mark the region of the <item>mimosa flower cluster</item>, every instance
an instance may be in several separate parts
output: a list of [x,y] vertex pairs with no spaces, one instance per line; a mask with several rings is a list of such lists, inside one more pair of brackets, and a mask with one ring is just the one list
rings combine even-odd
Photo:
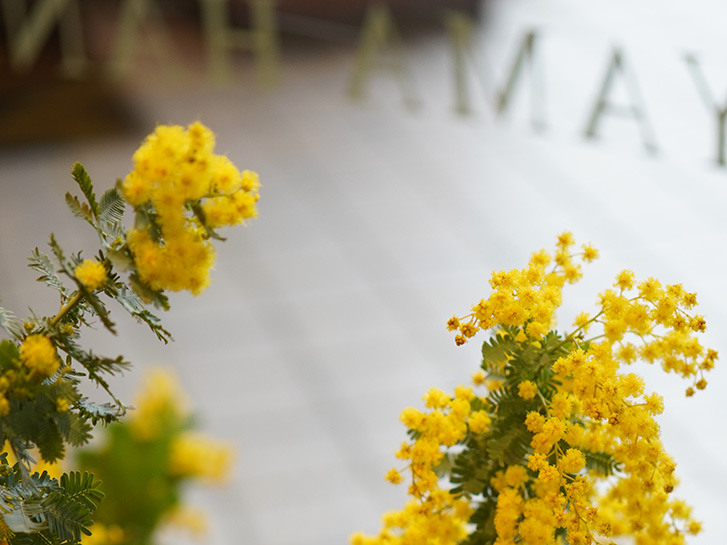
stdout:
[[128,242],[140,280],[154,290],[189,291],[198,295],[209,283],[209,272],[215,260],[214,248],[209,239],[216,236],[214,229],[241,223],[256,216],[259,183],[257,174],[246,170],[241,173],[226,156],[213,154],[215,143],[214,133],[197,121],[186,129],[180,126],[160,126],[149,136],[133,156],[135,167],[126,177],[121,186],[124,197],[136,210],[137,217],[136,226],[128,232]]
[[107,271],[103,263],[93,260],[84,260],[75,268],[75,275],[79,282],[87,289],[91,291],[94,291],[103,287],[106,283],[108,279]]
[[555,333],[555,311],[561,303],[563,286],[581,278],[581,263],[597,258],[597,251],[588,244],[576,250],[572,234],[560,235],[554,254],[537,251],[524,269],[492,273],[492,295],[473,306],[470,315],[449,319],[448,328],[456,333],[455,342],[462,345],[482,330],[493,330],[493,336],[483,344],[483,363],[470,386],[459,386],[451,396],[433,388],[424,397],[425,411],[408,407],[400,415],[412,438],[396,451],[404,466],[392,469],[386,476],[393,484],[408,480],[411,500],[403,510],[385,514],[383,529],[377,536],[353,535],[353,545],[434,545],[464,543],[507,545],[586,545],[609,542],[618,536],[632,536],[638,545],[679,545],[702,528],[685,502],[672,496],[677,483],[675,462],[664,449],[655,417],[663,411],[664,401],[658,393],[647,392],[642,378],[626,369],[636,361],[659,364],[667,373],[675,373],[688,380],[687,396],[706,387],[705,373],[714,367],[718,353],[701,345],[698,336],[707,327],[703,316],[692,313],[698,300],[680,285],[663,285],[652,277],[638,282],[631,271],[620,272],[612,287],[600,294],[594,314],[579,314],[569,334]]
[[196,535],[204,532],[205,524],[203,512],[183,504],[182,492],[192,481],[220,485],[229,480],[234,455],[231,446],[194,429],[194,416],[189,407],[189,403],[176,377],[168,370],[154,369],[146,374],[142,387],[134,400],[136,410],[130,413],[125,421],[110,425],[104,433],[105,439],[98,447],[85,449],[76,456],[84,470],[91,471],[101,479],[107,497],[99,507],[91,535],[81,541],[85,545],[107,543],[126,545],[141,543],[154,543],[157,532],[170,526],[185,529]]
[[[81,338],[85,328],[97,322],[114,335],[117,331],[107,304],[111,301],[149,329],[165,343],[172,338],[148,305],[169,309],[166,291],[188,290],[197,295],[209,284],[214,255],[211,239],[221,239],[215,229],[242,223],[256,215],[259,182],[256,173],[238,170],[226,157],[214,154],[215,135],[199,122],[186,127],[159,125],[134,154],[134,171],[97,198],[92,180],[82,165],[76,162],[70,173],[83,194],[82,199],[67,192],[65,200],[72,213],[92,227],[101,245],[93,258],[66,252],[52,233],[49,240],[50,256],[35,248],[29,265],[61,301],[56,314],[47,317],[31,311],[24,321],[0,306],[0,324],[9,338],[0,340],[0,450],[0,541],[19,545],[78,544],[83,536],[90,536],[96,510],[104,495],[94,474],[73,471],[56,476],[40,469],[65,458],[69,447],[80,447],[91,441],[96,423],[112,424],[126,415],[129,407],[112,392],[108,377],[126,371],[130,365],[122,356],[108,357],[82,347]],[[153,393],[141,400],[139,414],[128,427],[108,428],[130,430],[114,451],[127,453],[115,459],[105,474],[106,490],[115,478],[121,503],[128,500],[132,510],[147,506],[129,517],[148,529],[178,504],[179,483],[195,478],[222,481],[232,460],[227,447],[193,432],[188,421],[174,411],[175,394],[160,379]],[[132,501],[127,498],[129,483],[154,483],[158,472],[167,479],[166,489]],[[119,534],[112,520],[105,519],[107,532],[96,535],[109,543],[148,542],[148,533]],[[108,398],[99,402],[88,398],[88,383],[97,386]],[[130,203],[135,211],[134,228],[128,229],[123,214]],[[127,432],[113,431],[117,440]],[[163,499],[150,507],[151,498]]]
[[26,337],[20,347],[20,359],[25,368],[30,371],[31,378],[46,378],[50,377],[56,373],[60,366],[60,359],[54,346],[50,339],[46,336],[34,334]]
[[141,444],[173,436],[168,445],[168,455],[169,475],[175,478],[194,478],[220,483],[227,482],[232,468],[233,452],[231,447],[192,429],[192,415],[188,407],[188,403],[179,383],[170,372],[162,370],[154,370],[147,375],[142,389],[135,400],[136,410],[130,414],[127,424],[129,430],[135,441]]

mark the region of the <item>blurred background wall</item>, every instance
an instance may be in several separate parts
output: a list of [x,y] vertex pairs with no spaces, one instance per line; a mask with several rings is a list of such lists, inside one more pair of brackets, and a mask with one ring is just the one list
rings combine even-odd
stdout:
[[[63,194],[75,188],[68,171],[75,160],[83,163],[101,190],[131,170],[131,153],[156,124],[201,121],[217,132],[218,151],[261,175],[260,216],[220,246],[213,284],[200,298],[175,294],[165,323],[178,340],[165,348],[137,324],[121,322],[118,339],[99,332],[90,339],[101,353],[126,355],[137,368],[116,387],[130,396],[144,367],[163,364],[177,371],[209,431],[234,443],[239,452],[235,481],[222,491],[194,493],[212,514],[210,542],[276,545],[341,544],[356,530],[375,532],[382,512],[400,506],[406,492],[382,480],[405,433],[397,415],[433,385],[446,389],[467,381],[479,362],[477,342],[458,349],[443,323],[487,294],[489,271],[523,266],[532,250],[550,246],[563,229],[600,248],[602,257],[568,293],[560,316],[565,327],[579,310],[587,310],[623,267],[697,291],[709,325],[705,343],[725,351],[724,249],[727,232],[724,208],[727,179],[719,130],[727,83],[722,26],[727,12],[720,2],[653,2],[546,0],[357,1],[283,0],[271,5],[222,2],[223,25],[211,21],[204,3],[180,0],[14,1],[3,3],[0,58],[0,298],[21,317],[30,305],[37,313],[54,313],[57,307],[24,264],[32,248],[45,245],[51,230],[67,248],[93,248],[93,235],[64,208]],[[686,400],[683,383],[647,368],[638,369],[668,401],[661,421],[665,444],[680,465],[681,495],[694,505],[706,531],[690,543],[719,544],[726,532],[723,488],[726,478],[723,390],[727,387],[724,367],[717,368],[706,391]],[[247,33],[243,40],[260,48],[213,49],[221,30]],[[65,5],[61,19],[41,14],[55,5]]]

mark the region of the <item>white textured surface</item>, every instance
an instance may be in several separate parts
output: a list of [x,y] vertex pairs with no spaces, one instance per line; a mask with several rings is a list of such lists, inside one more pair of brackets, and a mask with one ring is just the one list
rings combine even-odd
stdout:
[[[727,172],[714,166],[715,128],[681,58],[685,50],[703,53],[704,71],[719,102],[725,90],[722,20],[726,10],[720,2],[649,2],[513,0],[493,4],[487,33],[477,33],[477,54],[487,52],[501,82],[522,32],[534,26],[542,27],[548,129],[539,136],[528,127],[528,98],[523,85],[506,119],[494,120],[473,78],[471,86],[475,115],[465,119],[454,114],[449,51],[444,31],[407,45],[406,56],[424,106],[414,115],[404,110],[396,87],[382,74],[370,80],[366,102],[352,104],[345,92],[353,67],[353,48],[320,48],[306,55],[286,50],[280,88],[267,92],[255,88],[245,59],[235,85],[218,90],[196,80],[172,89],[159,81],[129,89],[152,131],[155,122],[185,124],[198,118],[218,133],[218,148],[239,165],[259,172],[263,186],[258,220],[229,234],[229,241],[220,247],[213,285],[200,299],[176,295],[165,322],[178,341],[164,348],[139,326],[122,322],[117,340],[99,332],[91,340],[110,356],[122,351],[138,368],[117,387],[129,394],[144,367],[163,363],[176,368],[210,432],[234,442],[240,453],[235,481],[221,492],[195,492],[195,499],[215,510],[212,542],[272,545],[344,544],[353,530],[376,531],[380,513],[400,505],[404,492],[382,480],[405,433],[397,417],[403,407],[417,403],[428,386],[452,387],[467,380],[478,364],[477,343],[458,349],[444,328],[445,319],[486,295],[490,270],[522,266],[532,250],[549,246],[564,228],[601,249],[602,259],[587,268],[583,282],[567,292],[563,319],[589,307],[622,267],[696,290],[710,326],[706,342],[727,354],[725,271]],[[33,247],[43,245],[52,229],[66,248],[92,247],[93,235],[64,209],[63,193],[74,189],[68,171],[74,160],[84,163],[99,189],[107,186],[130,169],[130,157],[143,134],[131,138],[0,152],[0,291],[4,305],[22,315],[28,304],[41,314],[56,310],[22,263]],[[680,491],[705,523],[705,533],[690,543],[720,545],[726,532],[724,490],[727,480],[724,390],[727,376],[721,363],[705,392],[686,401],[680,381],[646,370],[652,387],[666,394],[667,409],[661,420],[665,443],[677,460],[683,482]],[[610,46],[621,44],[641,86],[661,151],[653,158],[643,150],[635,123],[606,117],[599,142],[585,142],[581,135],[606,67]]]

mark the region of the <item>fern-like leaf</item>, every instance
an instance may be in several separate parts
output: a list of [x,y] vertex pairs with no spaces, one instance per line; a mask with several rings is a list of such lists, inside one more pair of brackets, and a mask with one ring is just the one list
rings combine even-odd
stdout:
[[150,301],[166,310],[169,306],[168,298],[160,291],[157,292],[145,287],[139,281],[135,281],[134,275],[132,275],[132,286],[135,291],[129,291],[126,286],[122,284],[118,286],[118,290],[115,296],[118,302],[133,316],[138,320],[147,324],[156,335],[158,339],[163,341],[165,344],[172,339],[171,333],[162,327],[160,319],[155,315],[146,309],[141,297],[137,294],[136,290],[139,289],[143,295],[149,295]]
[[0,306],[0,326],[11,335],[17,338],[21,338],[23,335],[23,328],[19,319],[10,311]]
[[94,217],[91,208],[85,203],[81,203],[76,196],[71,195],[70,193],[66,193],[65,198],[67,204],[73,215],[88,222],[91,225],[95,227]]
[[43,515],[49,531],[53,534],[57,535],[61,540],[68,542],[79,542],[82,534],[90,535],[88,528],[92,523],[92,511],[81,502],[68,500],[62,493],[52,493],[45,497],[42,503]]
[[52,419],[46,415],[50,410],[50,400],[47,396],[39,395],[33,402],[26,400],[10,399],[10,406],[13,419],[5,419],[3,426],[5,432],[12,445],[13,451],[21,462],[34,462],[27,449],[34,445],[38,447],[41,455],[46,461],[52,462],[63,457],[64,451],[63,438]]
[[8,539],[8,545],[69,545],[68,542],[62,540],[57,536],[54,535],[47,531],[44,531],[36,533],[17,533]]
[[60,348],[84,367],[89,374],[89,378],[93,380],[100,374],[107,374],[114,375],[115,373],[124,371],[129,367],[130,363],[124,360],[122,356],[118,356],[115,358],[97,356],[90,351],[86,352],[69,338],[64,338],[60,340]]
[[33,481],[37,488],[60,490],[58,481],[54,478],[45,470],[41,473],[35,472],[31,477]]
[[77,182],[88,202],[89,208],[93,215],[92,219],[98,216],[99,207],[98,206],[93,189],[93,185],[90,177],[81,163],[76,162],[73,166],[71,172],[74,179]]
[[521,414],[524,416],[528,411],[535,410],[539,407],[540,403],[538,399],[526,400],[520,397],[518,393],[517,387],[502,387],[490,392],[487,401],[494,407],[497,414],[503,416],[508,416],[516,414]]
[[41,504],[42,512],[39,516],[45,520],[49,531],[64,541],[71,542],[79,542],[82,534],[91,535],[91,531],[87,528],[93,524],[92,516],[104,495],[98,488],[101,481],[95,481],[93,475],[86,472],[82,473],[76,471],[60,476],[60,489],[52,491],[46,495]]
[[68,264],[63,250],[55,238],[54,234],[51,234],[50,238],[49,245],[62,271],[70,276],[73,276],[73,270]]
[[38,418],[36,422],[36,432],[33,439],[37,446],[42,458],[47,462],[52,463],[63,458],[65,453],[65,448],[62,435],[54,420],[47,418]]
[[125,204],[118,191],[114,186],[104,192],[99,203],[98,212],[98,218],[99,222],[104,222],[113,223],[122,221],[125,208]]
[[213,228],[209,227],[204,210],[201,205],[199,201],[191,203],[190,207],[193,213],[205,230],[207,237],[215,240],[224,241],[227,239],[217,233]]
[[69,411],[53,413],[53,420],[65,441],[74,446],[80,446],[86,444],[91,438],[91,433],[92,429],[90,424],[83,418],[74,412]]
[[122,223],[125,207],[125,203],[116,188],[110,188],[103,194],[99,203],[97,221],[97,228],[102,239],[106,236],[115,239],[124,235],[124,229]]
[[109,312],[103,303],[94,293],[90,292],[79,282],[78,283],[79,288],[85,291],[84,307],[93,311],[93,313],[100,319],[103,324],[112,334],[116,334],[116,328],[114,322],[111,321],[109,317]]
[[482,346],[483,368],[487,370],[497,367],[501,363],[506,361],[508,356],[512,354],[519,348],[519,344],[514,341],[511,335],[507,334],[503,335],[493,335],[489,341],[484,341]]
[[60,485],[65,491],[66,497],[83,504],[90,510],[95,510],[103,498],[105,494],[99,489],[100,481],[95,481],[93,473],[74,471],[62,475],[60,481]]
[[93,425],[101,421],[107,424],[116,421],[124,414],[125,410],[111,403],[96,404],[84,397],[77,401],[76,406],[83,416],[90,420]]
[[603,452],[597,452],[583,451],[586,461],[586,468],[607,477],[621,472],[621,464],[614,459],[611,455]]
[[497,535],[494,520],[496,509],[496,502],[488,499],[481,502],[470,518],[469,522],[475,525],[475,529],[467,537],[460,545],[490,545],[495,542]]
[[57,273],[56,268],[49,256],[39,251],[37,247],[33,251],[31,256],[29,259],[29,267],[41,273],[41,275],[36,279],[43,282],[63,295],[65,295],[65,287],[58,274]]
[[169,308],[169,303],[168,298],[163,291],[153,289],[142,281],[136,273],[130,276],[130,283],[133,290],[144,303],[150,304],[168,311]]
[[513,427],[501,433],[498,433],[496,437],[489,440],[487,444],[487,451],[489,456],[502,467],[521,463],[526,454],[529,452],[531,436],[527,429],[520,427]]

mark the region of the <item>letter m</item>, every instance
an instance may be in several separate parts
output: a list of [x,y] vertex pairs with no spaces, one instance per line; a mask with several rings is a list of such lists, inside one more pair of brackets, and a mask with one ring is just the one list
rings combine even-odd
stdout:
[[[497,91],[490,78],[475,67],[474,73],[481,85],[488,101],[497,115],[503,115],[510,105],[519,81],[526,70],[530,72],[531,107],[530,118],[532,126],[537,130],[545,127],[543,108],[543,76],[536,59],[536,45],[539,41],[537,31],[530,29],[523,37],[503,87]],[[445,18],[450,39],[454,64],[455,108],[461,114],[471,114],[470,97],[467,82],[467,71],[468,61],[473,64],[472,43],[471,35],[474,24],[473,20],[462,13],[452,12]]]

